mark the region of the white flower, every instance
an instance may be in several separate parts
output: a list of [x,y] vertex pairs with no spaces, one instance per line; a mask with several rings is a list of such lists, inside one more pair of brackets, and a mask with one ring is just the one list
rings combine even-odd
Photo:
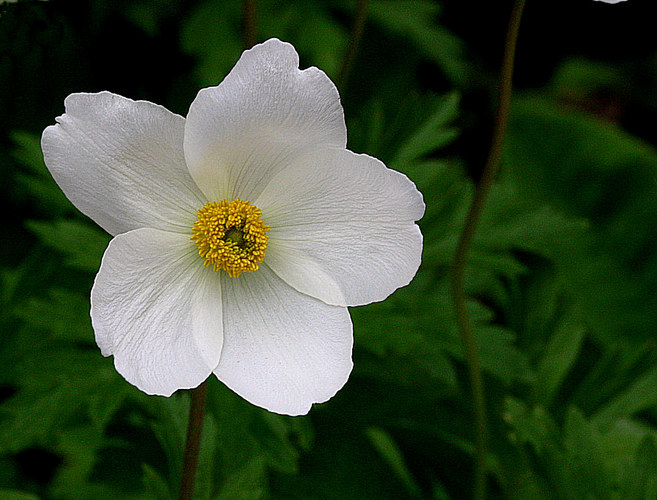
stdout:
[[352,368],[352,324],[346,307],[380,301],[412,279],[420,264],[422,236],[415,222],[425,212],[422,197],[408,177],[387,168],[377,159],[346,150],[346,127],[337,89],[323,72],[313,67],[299,71],[297,54],[290,44],[272,39],[245,52],[222,84],[199,91],[186,119],[147,101],[134,101],[108,92],[71,94],[66,100],[66,113],[43,132],[42,147],[47,166],[64,193],[83,212],[114,236],[106,251],[91,293],[91,315],[97,343],[105,356],[113,355],[117,372],[146,393],[168,396],[180,388],[195,388],[212,373],[243,398],[270,411],[294,415],[306,413],[313,403],[329,400],[345,383]]

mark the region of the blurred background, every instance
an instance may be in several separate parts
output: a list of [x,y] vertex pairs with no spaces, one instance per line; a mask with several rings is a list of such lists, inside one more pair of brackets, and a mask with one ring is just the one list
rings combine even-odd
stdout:
[[[513,107],[501,172],[490,196],[470,255],[466,279],[470,313],[482,357],[490,429],[488,490],[490,498],[549,499],[657,499],[657,196],[657,41],[650,2],[631,0],[614,6],[590,0],[528,1],[518,43]],[[424,194],[428,212],[420,223],[425,239],[424,261],[414,282],[382,303],[351,309],[355,332],[354,373],[342,392],[304,417],[284,417],[256,409],[215,381],[211,382],[196,495],[202,499],[463,498],[471,497],[474,441],[472,400],[448,290],[450,265],[472,192],[487,157],[494,118],[497,82],[511,2],[403,0],[337,1],[261,0],[255,3],[254,41],[276,37],[295,44],[303,67],[318,66],[340,85],[352,150],[375,156],[409,176]],[[89,292],[109,237],[67,201],[44,167],[39,144],[41,131],[64,112],[63,99],[72,92],[108,90],[128,97],[156,102],[183,116],[200,88],[221,82],[249,41],[244,29],[242,2],[230,0],[55,0],[0,3],[0,207],[3,219],[0,246],[0,499],[176,498],[188,407],[187,393],[167,398],[145,396],[122,379],[96,347],[89,319]],[[344,71],[358,10],[367,2],[363,33],[349,70]]]

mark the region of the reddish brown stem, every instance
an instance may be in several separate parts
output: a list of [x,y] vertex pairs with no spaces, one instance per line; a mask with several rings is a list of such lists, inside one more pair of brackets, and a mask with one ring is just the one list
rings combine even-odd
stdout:
[[451,286],[451,291],[456,313],[457,326],[460,332],[464,357],[468,365],[475,417],[475,454],[473,496],[474,500],[483,500],[486,496],[488,430],[483,378],[478,348],[467,311],[464,279],[467,257],[487,198],[500,164],[509,116],[512,88],[512,81],[517,38],[525,0],[515,0],[510,19],[500,77],[499,102],[490,152],[481,177],[474,194],[465,223],[458,241],[454,259]]
[[195,389],[191,390],[191,395],[187,433],[183,461],[183,465],[179,496],[179,500],[192,500],[201,442],[201,438],[205,409],[205,404],[207,397],[207,379]]

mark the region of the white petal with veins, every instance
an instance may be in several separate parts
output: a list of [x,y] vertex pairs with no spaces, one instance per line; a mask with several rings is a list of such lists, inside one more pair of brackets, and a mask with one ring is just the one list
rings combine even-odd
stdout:
[[219,86],[202,89],[192,104],[187,117],[184,142],[186,160],[192,176],[209,200],[255,199],[271,177],[304,152],[323,146],[346,147],[346,127],[337,89],[328,77],[320,70],[313,67],[299,71],[299,58],[293,46],[273,38],[244,52],[235,66]]
[[268,253],[266,261],[281,278],[300,291],[334,305],[360,305],[385,299],[396,289],[409,283],[421,263],[422,236],[415,222],[424,214],[424,204],[420,193],[406,176],[387,168],[381,161],[366,155],[359,155],[343,149],[322,149],[306,155],[280,173],[270,182],[256,202],[266,215],[265,222],[270,225]]
[[65,101],[66,113],[57,118],[57,124],[46,128],[42,136],[42,147],[45,161],[56,182],[76,207],[113,235],[142,227],[150,227],[185,232],[194,223],[196,210],[206,202],[204,197],[192,179],[185,164],[182,147],[185,120],[162,107],[146,101],[135,101],[107,92],[95,94],[71,94]]
[[98,344],[104,356],[114,355],[116,369],[130,382],[148,394],[169,395],[178,389],[195,387],[205,380],[218,364],[223,341],[223,323],[221,288],[218,274],[202,265],[195,246],[186,235],[146,228],[123,233],[112,240],[106,251],[92,290],[92,322]]
[[296,415],[307,413],[312,404],[327,401],[345,384],[352,369],[351,353],[353,344],[352,325],[347,309],[329,305],[296,291],[280,279],[265,264],[256,272],[241,275],[237,280],[222,274],[224,314],[224,346],[219,365],[215,371],[218,378],[234,391],[251,403],[277,413]]

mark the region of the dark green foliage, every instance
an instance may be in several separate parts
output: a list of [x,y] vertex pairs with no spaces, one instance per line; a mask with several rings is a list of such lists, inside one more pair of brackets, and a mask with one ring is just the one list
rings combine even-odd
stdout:
[[[528,11],[519,42],[518,80],[535,84],[516,92],[501,173],[491,192],[469,256],[466,278],[468,306],[484,369],[490,429],[489,488],[491,499],[657,499],[657,159],[654,126],[657,109],[656,47],[629,48],[620,56],[604,45],[609,58],[587,58],[587,45],[531,44],[547,8],[567,9],[567,4],[541,7],[537,1]],[[0,79],[1,97],[0,177],[6,222],[0,247],[0,499],[175,499],[180,479],[189,397],[182,391],[169,398],[146,396],[123,380],[96,346],[89,316],[89,290],[110,237],[78,212],[61,193],[43,164],[38,134],[63,111],[63,97],[74,91],[109,90],[158,102],[183,115],[199,87],[219,83],[242,52],[240,1],[88,1],[76,6],[54,1],[0,4]],[[475,433],[467,374],[447,286],[453,255],[481,166],[471,159],[486,157],[492,116],[494,70],[501,48],[506,13],[490,16],[489,27],[475,38],[454,2],[372,0],[365,34],[348,83],[341,91],[349,133],[349,149],[375,156],[409,176],[422,192],[428,208],[420,224],[424,237],[423,263],[414,281],[383,302],[351,310],[355,331],[354,371],[343,391],[302,418],[284,417],[253,407],[215,380],[210,382],[195,498],[219,500],[260,499],[469,498]],[[356,1],[320,2],[265,0],[258,2],[258,40],[275,36],[295,43],[304,66],[316,65],[336,80],[348,45]],[[595,2],[573,9],[589,39],[608,37],[588,19],[610,22],[605,16],[642,16],[638,0],[614,7]],[[539,83],[527,74],[538,66],[547,77]],[[536,61],[549,50],[551,63]]]

